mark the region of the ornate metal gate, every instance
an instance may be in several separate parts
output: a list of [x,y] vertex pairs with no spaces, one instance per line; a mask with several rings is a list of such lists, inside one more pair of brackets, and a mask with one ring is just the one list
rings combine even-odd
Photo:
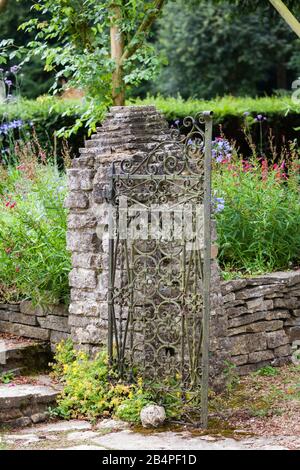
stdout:
[[111,168],[110,195],[111,209],[109,229],[109,316],[108,349],[110,363],[116,366],[120,376],[127,380],[133,380],[142,375],[145,385],[159,392],[175,394],[182,398],[183,415],[196,417],[196,421],[207,427],[208,363],[210,300],[211,218],[211,161],[212,113],[206,111],[195,118],[185,118],[183,122],[187,135],[181,136],[179,129],[173,129],[166,140],[159,141],[148,154],[137,154]]

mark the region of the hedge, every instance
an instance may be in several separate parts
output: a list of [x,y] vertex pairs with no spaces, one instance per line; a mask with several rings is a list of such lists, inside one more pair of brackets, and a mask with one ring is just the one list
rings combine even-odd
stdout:
[[[231,96],[208,101],[191,99],[186,101],[180,98],[149,97],[143,100],[139,99],[134,100],[131,104],[146,105],[153,104],[163,113],[171,125],[177,119],[182,120],[185,116],[190,115],[194,116],[197,112],[210,109],[214,112],[215,134],[219,134],[219,125],[221,124],[225,135],[230,139],[236,140],[242,151],[247,151],[241,128],[245,111],[254,116],[260,114],[266,115],[268,119],[265,129],[266,134],[272,128],[277,144],[280,145],[282,139],[293,140],[298,137],[300,133],[295,129],[300,126],[300,107],[287,96],[279,97],[249,98],[236,98]],[[32,100],[26,100],[22,99],[15,103],[7,105],[0,105],[0,111],[1,121],[7,121],[15,119],[21,119],[28,122],[32,121],[41,142],[53,141],[54,132],[63,127],[71,127],[85,109],[85,104],[76,101],[64,100],[47,96]],[[86,128],[81,128],[76,135],[71,135],[68,141],[75,152],[83,144],[84,138],[88,133]]]

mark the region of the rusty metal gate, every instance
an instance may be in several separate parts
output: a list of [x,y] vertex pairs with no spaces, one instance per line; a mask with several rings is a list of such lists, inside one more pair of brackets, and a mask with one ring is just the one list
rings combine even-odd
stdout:
[[185,135],[181,134],[178,128],[171,129],[167,137],[155,144],[150,152],[135,155],[111,167],[109,199],[110,207],[109,240],[108,349],[110,364],[116,367],[119,377],[132,382],[141,376],[145,386],[157,391],[157,397],[170,393],[182,397],[182,417],[207,427],[209,348],[211,234],[211,167],[212,113],[206,111],[195,118],[188,117],[183,120]]

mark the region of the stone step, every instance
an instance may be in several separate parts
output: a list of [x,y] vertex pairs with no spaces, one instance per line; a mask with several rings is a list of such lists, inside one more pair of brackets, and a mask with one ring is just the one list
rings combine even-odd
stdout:
[[52,358],[49,343],[41,342],[33,340],[28,340],[11,336],[0,336],[0,376],[4,373],[10,372],[16,375],[24,375],[29,373],[43,371],[47,370],[48,365]]
[[23,427],[45,421],[49,416],[49,407],[55,407],[57,396],[60,390],[57,386],[51,383],[47,377],[43,380],[40,376],[35,383],[23,384],[6,384],[0,385],[0,428],[7,427],[15,428],[18,427]]

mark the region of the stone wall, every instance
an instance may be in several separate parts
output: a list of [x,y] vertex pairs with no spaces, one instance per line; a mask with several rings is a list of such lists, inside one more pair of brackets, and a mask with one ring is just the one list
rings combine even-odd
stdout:
[[68,323],[68,307],[64,305],[50,306],[46,308],[38,307],[34,307],[30,301],[24,301],[23,302],[14,304],[8,304],[0,303],[0,332],[9,333],[18,336],[26,337],[50,342],[53,348],[60,341],[69,337],[70,329]]
[[300,271],[276,273],[255,278],[235,280],[221,283],[222,300],[227,324],[226,331],[226,339],[231,358],[231,362],[235,364],[240,374],[246,374],[266,365],[281,365],[290,361],[292,353],[300,344]]

